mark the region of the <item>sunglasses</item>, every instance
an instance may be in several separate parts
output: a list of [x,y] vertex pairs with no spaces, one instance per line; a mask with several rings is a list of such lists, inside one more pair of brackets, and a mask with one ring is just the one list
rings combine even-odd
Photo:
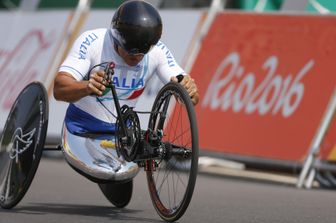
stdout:
[[127,47],[120,43],[120,42],[117,38],[113,37],[114,43],[118,46],[120,47],[128,53],[129,55],[134,56],[143,56],[149,52],[152,49],[153,45],[143,44],[143,46],[132,47],[132,44],[128,44],[131,46]]

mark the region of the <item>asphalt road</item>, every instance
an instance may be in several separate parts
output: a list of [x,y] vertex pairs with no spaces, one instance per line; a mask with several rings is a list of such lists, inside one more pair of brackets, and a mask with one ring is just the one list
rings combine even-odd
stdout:
[[[199,174],[192,202],[186,213],[178,222],[199,222],[206,223],[215,222],[242,223],[246,222],[251,223],[287,223],[291,222],[300,223],[336,223],[336,191],[315,189],[309,190],[297,189],[292,185],[277,183],[270,183],[242,178],[235,178],[215,175]],[[152,206],[147,187],[144,173],[140,172],[135,179],[133,199],[125,209],[119,209],[112,207],[99,190],[98,186],[78,174],[67,165],[63,159],[58,161],[43,158],[34,180],[28,192],[24,198],[13,210],[0,210],[0,223],[20,223],[25,222],[40,223],[65,222],[69,223],[104,222],[162,222]]]

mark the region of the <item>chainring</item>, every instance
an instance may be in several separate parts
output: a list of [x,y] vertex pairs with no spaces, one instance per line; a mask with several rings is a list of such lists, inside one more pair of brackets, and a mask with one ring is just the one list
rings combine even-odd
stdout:
[[[131,162],[129,161],[133,161],[138,153],[138,148],[140,141],[141,137],[141,133],[140,122],[137,113],[131,108],[126,105],[124,105],[121,109],[122,119],[118,116],[116,123],[117,127],[116,136],[116,146],[118,154],[122,155],[126,161]],[[122,129],[120,124],[123,119],[126,129],[126,136],[124,133]]]

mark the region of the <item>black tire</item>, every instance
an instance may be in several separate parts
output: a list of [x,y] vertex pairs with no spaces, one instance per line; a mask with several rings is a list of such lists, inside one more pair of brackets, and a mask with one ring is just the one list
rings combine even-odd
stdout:
[[38,167],[44,146],[46,136],[48,121],[48,100],[46,91],[41,83],[35,82],[26,86],[20,93],[11,109],[0,139],[0,206],[6,209],[10,209],[19,203],[26,193],[30,186]]
[[[149,121],[149,128],[155,132],[159,129],[163,131],[163,142],[168,142],[182,148],[186,148],[190,151],[190,155],[186,158],[178,155],[173,156],[168,160],[151,160],[157,164],[156,170],[151,170],[147,171],[147,179],[151,200],[157,212],[164,221],[176,221],[184,214],[191,200],[197,176],[198,166],[198,154],[199,150],[198,139],[198,133],[196,117],[193,105],[187,92],[179,83],[171,82],[164,86],[158,94],[154,102],[151,115]],[[163,110],[168,110],[166,116],[161,114]]]
[[115,206],[119,208],[123,208],[128,205],[131,199],[133,190],[133,180],[129,180],[131,181],[122,182],[118,182],[104,183],[105,184],[100,183],[98,184],[100,189],[106,198]]
[[316,176],[315,178],[319,184],[321,188],[330,189],[336,189],[336,179],[335,174],[329,171],[318,171],[316,172]]

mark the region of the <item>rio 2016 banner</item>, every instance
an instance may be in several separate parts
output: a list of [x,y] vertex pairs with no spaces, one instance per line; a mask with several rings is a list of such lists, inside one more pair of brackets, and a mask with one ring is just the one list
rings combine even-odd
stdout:
[[207,35],[204,40],[191,72],[197,81],[201,96],[201,100],[197,108],[200,136],[200,146],[207,150],[242,155],[282,160],[299,161],[303,160],[306,156],[336,84],[335,64],[336,52],[336,17],[330,16],[307,16],[241,13],[224,13],[217,15]]

